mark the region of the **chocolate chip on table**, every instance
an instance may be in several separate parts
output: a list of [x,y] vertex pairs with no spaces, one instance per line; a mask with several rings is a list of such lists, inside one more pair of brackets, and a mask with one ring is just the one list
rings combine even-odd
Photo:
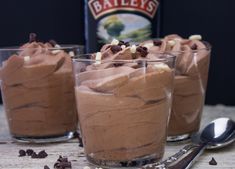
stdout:
[[195,44],[194,43],[191,47],[192,50],[197,50],[197,45]]
[[72,167],[71,162],[67,160],[69,159],[66,157],[59,156],[59,157],[55,163],[54,166],[55,169],[71,169]]
[[29,43],[35,42],[36,40],[37,35],[34,33],[30,33],[29,38]]
[[51,169],[46,165],[45,164],[44,169]]
[[160,40],[154,40],[153,42],[154,46],[160,46],[162,43],[162,41]]
[[217,164],[216,160],[212,157],[211,161],[209,161],[209,165],[217,165]]
[[113,53],[114,54],[122,50],[122,48],[118,45],[112,45],[111,48],[111,50]]
[[31,154],[31,158],[38,158],[38,156],[36,152],[33,152],[32,156]]
[[26,154],[25,150],[19,150],[19,157],[26,156]]
[[49,155],[44,151],[46,150],[43,150],[41,151],[37,154],[38,158],[45,158]]
[[31,149],[27,149],[26,152],[27,155],[30,156],[35,152]]

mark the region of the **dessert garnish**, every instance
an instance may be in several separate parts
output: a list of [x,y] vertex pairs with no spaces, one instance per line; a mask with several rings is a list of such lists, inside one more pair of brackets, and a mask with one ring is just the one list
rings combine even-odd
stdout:
[[62,157],[61,154],[55,163],[54,166],[55,169],[71,169],[72,167],[71,162],[67,160],[69,159],[66,157]]
[[160,40],[154,40],[153,42],[154,46],[160,46],[162,43],[162,41]]
[[25,150],[19,150],[19,157],[27,156],[26,155],[26,154]]
[[34,153],[34,150],[30,149],[27,149],[26,152],[27,155],[30,156]]
[[212,157],[213,158],[209,161],[209,165],[217,165],[217,164],[216,160]]
[[191,35],[189,38],[189,40],[202,40],[202,36],[200,35]]

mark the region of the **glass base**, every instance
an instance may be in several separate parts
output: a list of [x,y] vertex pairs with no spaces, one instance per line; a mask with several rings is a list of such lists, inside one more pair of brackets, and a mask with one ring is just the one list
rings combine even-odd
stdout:
[[182,134],[184,135],[171,136],[167,136],[167,142],[173,142],[184,141],[190,139],[192,134]]
[[12,135],[13,142],[14,141],[21,143],[50,143],[61,142],[69,140],[73,138],[75,132],[67,132],[63,135],[59,135],[43,137],[29,137]]
[[89,156],[87,156],[88,161],[94,165],[98,167],[109,168],[109,167],[116,168],[126,168],[139,167],[148,164],[156,162],[160,160],[161,160],[161,158],[157,158],[156,154],[151,155],[140,158],[134,159],[130,161],[118,161],[102,160],[98,160],[93,158]]

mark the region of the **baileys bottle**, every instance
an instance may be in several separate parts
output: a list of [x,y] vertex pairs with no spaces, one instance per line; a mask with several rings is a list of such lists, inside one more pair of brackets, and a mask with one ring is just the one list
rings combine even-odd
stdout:
[[85,0],[85,26],[86,48],[87,52],[94,52],[98,50],[103,44],[108,43],[114,39],[126,41],[139,42],[152,38],[159,36],[160,26],[159,0]]

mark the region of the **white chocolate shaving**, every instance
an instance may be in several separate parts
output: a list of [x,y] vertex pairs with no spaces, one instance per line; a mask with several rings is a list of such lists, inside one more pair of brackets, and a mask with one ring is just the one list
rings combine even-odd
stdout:
[[119,43],[120,42],[116,39],[113,39],[111,43],[111,45],[118,45]]
[[95,57],[96,63],[97,64],[101,64],[102,54],[101,52],[97,52],[96,55],[96,59]]
[[27,62],[30,60],[30,56],[24,56],[24,61]]
[[75,55],[73,51],[70,51],[69,54],[71,57],[74,57]]
[[123,50],[127,47],[125,45],[121,45],[122,50]]
[[200,35],[191,35],[189,38],[189,40],[202,40],[202,36]]
[[143,47],[147,47],[145,48],[149,49],[155,45],[152,43],[147,43],[143,45],[145,46]]
[[169,66],[164,63],[157,63],[153,65],[155,66],[154,67],[159,70],[167,71],[171,71],[170,70]]
[[132,45],[130,49],[131,53],[136,53],[136,47],[137,49],[136,45]]
[[84,166],[86,167],[83,167],[83,169],[92,169],[88,166]]
[[60,50],[52,50],[51,53],[53,54],[57,54],[62,51]]
[[171,40],[167,42],[169,46],[173,47],[176,43],[176,41],[175,40]]
[[56,43],[55,48],[61,48],[61,47],[58,43],[57,45]]

